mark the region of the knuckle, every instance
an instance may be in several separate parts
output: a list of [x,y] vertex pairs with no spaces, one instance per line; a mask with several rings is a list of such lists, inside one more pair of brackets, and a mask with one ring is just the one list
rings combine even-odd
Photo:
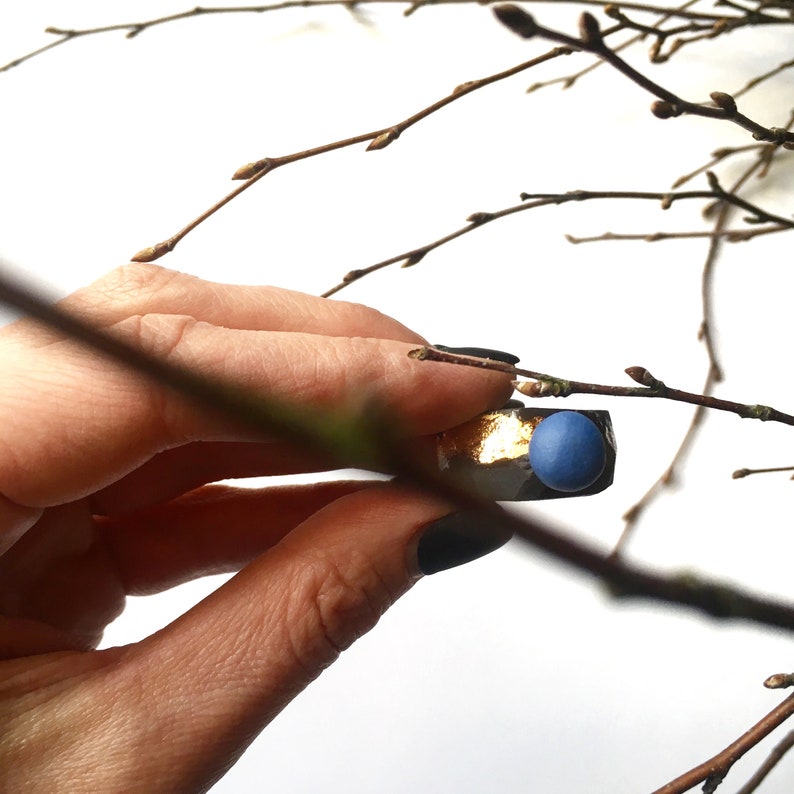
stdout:
[[134,314],[113,326],[118,334],[129,343],[156,357],[167,358],[174,356],[185,343],[191,332],[199,323],[194,317],[187,315]]
[[304,570],[300,586],[291,591],[287,624],[290,628],[290,641],[294,657],[305,669],[316,669],[318,665],[326,666],[357,640],[375,626],[381,616],[395,600],[395,596],[378,573],[376,568],[364,554],[354,552],[343,564],[327,554],[316,553]]
[[96,321],[112,323],[120,317],[145,312],[147,305],[154,295],[163,293],[179,275],[175,272],[153,264],[131,263],[117,267],[89,286],[80,290],[65,300],[64,305],[72,311]]
[[120,301],[129,302],[134,302],[163,288],[178,275],[175,272],[157,265],[141,263],[130,263],[115,268],[93,285],[91,289],[108,301],[116,302]]

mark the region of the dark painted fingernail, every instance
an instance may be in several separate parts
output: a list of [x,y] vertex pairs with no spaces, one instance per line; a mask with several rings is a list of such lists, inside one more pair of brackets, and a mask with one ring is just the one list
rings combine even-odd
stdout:
[[434,345],[435,349],[455,354],[465,355],[491,359],[512,365],[516,364],[520,361],[519,357],[506,352],[487,348],[477,347],[453,347],[442,345]]
[[506,543],[512,535],[512,531],[480,513],[459,512],[448,515],[427,526],[419,541],[417,550],[419,567],[423,574],[431,574],[458,566],[472,561],[497,549]]

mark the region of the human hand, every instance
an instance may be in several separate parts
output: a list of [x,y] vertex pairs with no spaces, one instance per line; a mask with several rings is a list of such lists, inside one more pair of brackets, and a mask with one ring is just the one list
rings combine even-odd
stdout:
[[[2,445],[0,453],[0,775],[2,791],[189,792],[207,790],[229,767],[261,729],[421,576],[483,554],[507,540],[503,530],[472,532],[465,515],[450,515],[451,506],[395,484],[340,482],[253,490],[206,484],[222,479],[323,470],[332,464],[291,443],[243,436],[239,426],[27,319],[0,331]],[[237,287],[213,284],[151,266],[127,266],[64,301],[63,308],[167,360],[311,410],[324,410],[363,390],[395,413],[411,439],[440,431],[502,404],[511,390],[507,375],[467,369],[410,361],[405,352],[425,341],[397,322],[368,308],[266,287]],[[160,632],[130,646],[95,651],[105,626],[121,612],[126,594],[154,593],[204,574],[241,571],[221,588]]]

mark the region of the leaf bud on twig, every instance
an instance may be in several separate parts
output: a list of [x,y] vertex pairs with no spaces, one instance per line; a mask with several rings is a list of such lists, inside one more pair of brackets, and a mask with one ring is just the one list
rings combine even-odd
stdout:
[[367,147],[366,151],[370,151],[383,149],[399,137],[400,132],[396,128],[392,128],[374,138]]
[[519,7],[511,4],[506,4],[493,7],[493,12],[499,21],[513,32],[522,37],[527,39],[536,35],[537,31],[537,26],[533,17]]
[[651,106],[651,111],[653,115],[660,119],[666,119],[680,115],[680,114],[672,103],[665,100],[655,100]]
[[169,241],[157,243],[155,246],[146,247],[131,257],[131,261],[135,262],[146,263],[154,261],[173,250],[174,245]]
[[714,91],[716,92],[711,92],[710,97],[714,103],[724,111],[728,117],[736,115],[737,111],[737,107],[735,99],[730,95],[724,92]]
[[774,674],[768,677],[763,683],[766,688],[775,689],[787,688],[793,686],[794,686],[794,674],[784,674]]
[[247,180],[257,175],[271,166],[272,162],[270,158],[265,158],[242,166],[236,170],[232,177],[233,180]]
[[650,372],[646,368],[639,366],[633,366],[625,369],[626,374],[634,381],[642,385],[652,389],[663,387],[663,383],[652,376]]
[[603,45],[603,39],[598,21],[593,15],[587,12],[583,12],[579,18],[579,31],[581,39],[588,46],[595,49],[600,49]]
[[493,213],[481,211],[475,212],[466,218],[466,222],[477,225],[487,222],[493,219],[494,217]]
[[407,268],[415,265],[422,261],[423,258],[427,255],[428,251],[427,249],[421,249],[423,250],[416,251],[408,256],[401,266],[403,268]]

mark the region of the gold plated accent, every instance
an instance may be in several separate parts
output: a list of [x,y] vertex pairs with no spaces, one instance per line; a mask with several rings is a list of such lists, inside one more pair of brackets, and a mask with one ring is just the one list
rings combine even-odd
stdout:
[[437,435],[438,468],[454,479],[459,486],[473,489],[485,497],[503,501],[521,501],[582,496],[600,492],[612,484],[617,448],[608,411],[580,411],[596,424],[604,438],[606,453],[606,462],[604,470],[596,482],[584,489],[573,493],[557,491],[540,482],[529,465],[529,444],[535,429],[545,418],[560,409],[507,408],[482,414],[466,423]]

